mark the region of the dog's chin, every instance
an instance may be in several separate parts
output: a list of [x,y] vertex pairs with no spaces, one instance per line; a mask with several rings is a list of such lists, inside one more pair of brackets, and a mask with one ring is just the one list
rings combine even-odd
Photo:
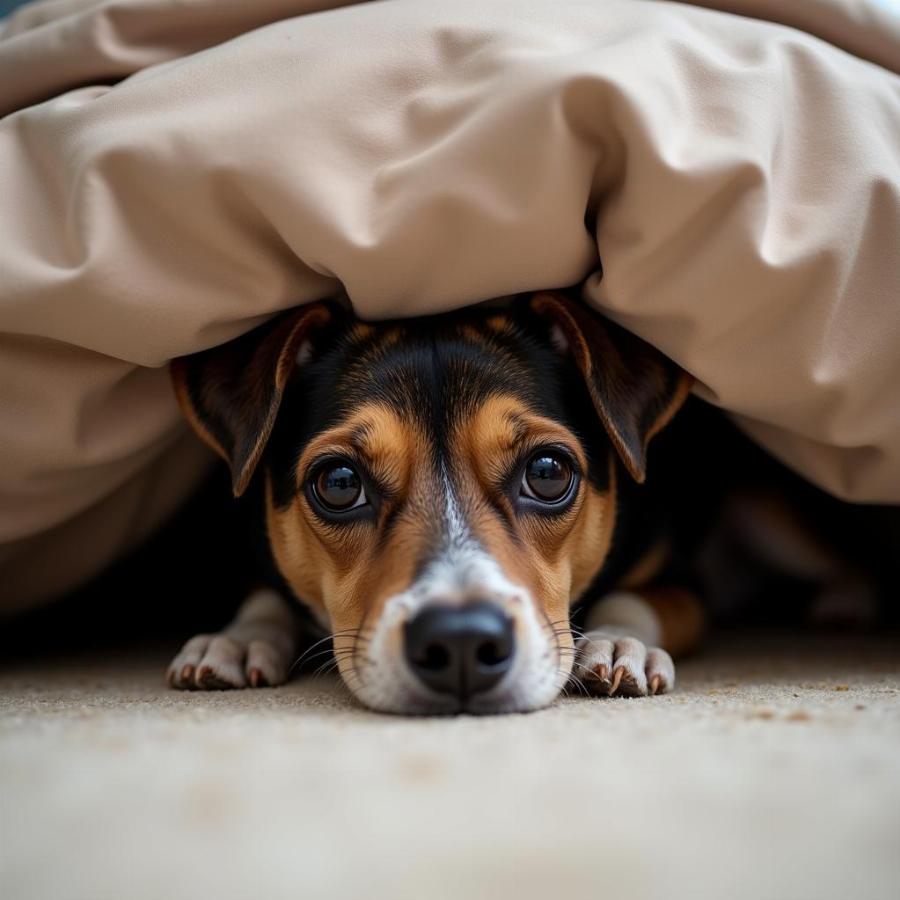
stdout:
[[350,690],[362,704],[374,711],[388,714],[410,716],[451,716],[464,714],[482,716],[533,712],[548,706],[560,695],[561,687],[554,687],[553,691],[547,691],[543,697],[524,698],[511,691],[493,698],[472,697],[466,700],[443,695],[381,698],[377,697],[361,697],[357,691]]
[[465,698],[434,692],[418,684],[411,673],[401,665],[392,672],[381,672],[379,677],[369,670],[370,679],[345,678],[344,682],[356,699],[371,710],[383,713],[410,716],[493,715],[532,712],[546,707],[553,703],[561,693],[569,677],[568,666],[550,670],[513,672],[492,690]]

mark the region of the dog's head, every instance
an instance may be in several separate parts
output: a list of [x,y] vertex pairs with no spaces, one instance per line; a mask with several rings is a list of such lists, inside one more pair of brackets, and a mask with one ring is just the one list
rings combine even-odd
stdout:
[[503,308],[478,307],[435,317],[369,324],[356,319],[340,305],[319,303],[289,313],[225,346],[174,361],[172,371],[180,403],[195,429],[231,466],[235,494],[244,493],[252,479],[264,493],[268,535],[274,559],[286,582],[332,633],[341,674],[357,697],[372,708],[398,712],[493,712],[535,709],[553,701],[569,677],[573,653],[568,609],[602,569],[614,527],[617,477],[644,480],[647,441],[669,420],[690,391],[690,378],[650,346],[559,293],[516,298]]

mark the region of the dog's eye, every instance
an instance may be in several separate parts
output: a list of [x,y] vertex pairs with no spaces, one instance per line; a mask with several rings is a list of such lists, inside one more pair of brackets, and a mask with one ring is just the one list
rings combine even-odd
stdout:
[[559,501],[569,492],[574,476],[571,464],[562,454],[546,450],[542,450],[533,455],[526,464],[522,479],[521,494],[546,503],[554,503]]
[[316,498],[325,509],[336,512],[341,512],[366,505],[367,501],[359,473],[347,462],[333,462],[323,466],[313,480],[313,490]]

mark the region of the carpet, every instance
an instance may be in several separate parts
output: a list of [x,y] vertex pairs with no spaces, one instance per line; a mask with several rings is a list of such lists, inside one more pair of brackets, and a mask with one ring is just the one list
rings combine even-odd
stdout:
[[894,637],[816,637],[746,633],[716,638],[705,653],[680,665],[678,689],[670,696],[635,700],[587,700],[573,695],[538,713],[490,718],[403,719],[359,709],[332,676],[301,678],[282,688],[250,692],[180,694],[166,689],[161,677],[172,647],[153,647],[5,662],[0,669],[0,895],[7,900],[178,900],[182,898],[490,898],[770,898],[774,900],[900,897],[900,645]]

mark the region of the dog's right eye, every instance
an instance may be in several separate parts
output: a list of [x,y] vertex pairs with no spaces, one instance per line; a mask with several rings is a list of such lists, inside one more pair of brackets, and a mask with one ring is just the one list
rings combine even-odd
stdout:
[[312,492],[316,501],[328,512],[344,512],[364,506],[368,503],[359,473],[346,461],[333,461],[320,467],[312,480]]
[[578,470],[570,453],[554,446],[547,446],[533,452],[519,471],[520,477],[518,495],[516,500],[517,506],[522,512],[546,515],[565,512],[577,496],[579,480]]

